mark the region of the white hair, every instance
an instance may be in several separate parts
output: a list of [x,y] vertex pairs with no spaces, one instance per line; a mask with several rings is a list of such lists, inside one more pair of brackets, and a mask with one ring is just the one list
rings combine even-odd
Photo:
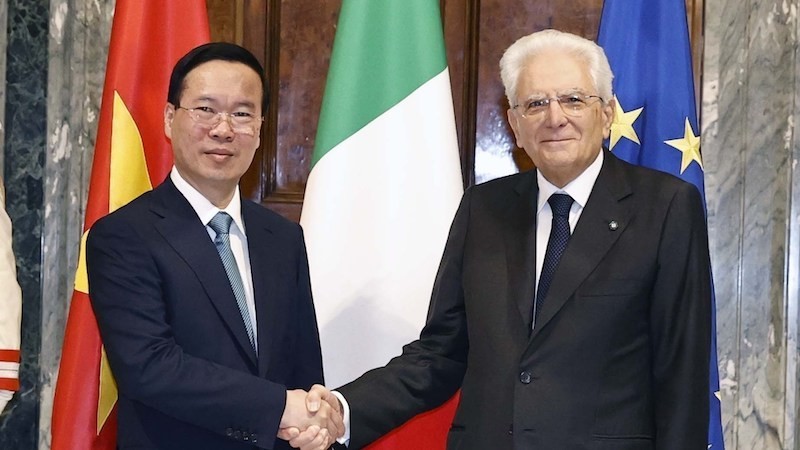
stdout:
[[607,58],[602,48],[592,41],[576,35],[556,30],[549,29],[532,33],[517,40],[506,50],[500,61],[501,77],[509,103],[512,107],[516,102],[516,90],[519,76],[526,63],[532,58],[545,51],[560,50],[574,55],[584,60],[588,64],[589,73],[595,88],[604,102],[609,101],[612,97],[612,85],[613,75]]

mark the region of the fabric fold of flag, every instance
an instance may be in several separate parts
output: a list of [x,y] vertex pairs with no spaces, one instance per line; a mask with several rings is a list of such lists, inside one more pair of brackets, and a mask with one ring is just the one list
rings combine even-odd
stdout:
[[52,422],[52,450],[108,450],[116,448],[116,386],[107,363],[89,298],[84,256],[85,234],[96,220],[130,201],[166,177],[172,165],[172,153],[164,133],[163,115],[169,78],[174,63],[192,48],[210,40],[205,0],[173,0],[166,2],[131,0],[118,0],[115,7],[98,130],[90,181],[84,228],[74,290],[69,310],[55,395]]
[[[301,220],[306,235],[313,290],[320,330],[326,379],[332,388],[352,380],[367,370],[382,365],[401,352],[401,346],[417,338],[424,323],[435,275],[451,222],[463,191],[452,99],[438,2],[427,0],[343,0],[336,33]],[[455,408],[455,399],[441,408],[420,416],[372,445],[371,449],[443,448]]]
[[[700,133],[697,117],[690,45],[685,4],[684,0],[605,0],[602,11],[598,42],[604,48],[615,76],[614,89],[617,106],[615,120],[612,125],[609,147],[616,155],[630,162],[673,174],[695,185],[705,200],[703,163],[700,151]],[[724,450],[717,360],[715,307],[712,303],[712,343],[709,376],[710,385],[709,450]]]

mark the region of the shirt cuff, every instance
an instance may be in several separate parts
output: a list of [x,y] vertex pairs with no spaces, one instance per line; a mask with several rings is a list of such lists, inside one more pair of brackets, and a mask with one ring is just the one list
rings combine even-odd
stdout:
[[349,446],[350,436],[350,408],[348,403],[344,397],[337,391],[331,391],[331,393],[337,397],[340,402],[342,406],[342,413],[345,429],[343,436],[337,439],[337,443]]

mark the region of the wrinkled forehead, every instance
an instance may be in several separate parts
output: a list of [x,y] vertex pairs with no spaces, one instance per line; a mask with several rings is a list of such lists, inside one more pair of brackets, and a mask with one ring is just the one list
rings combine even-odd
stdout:
[[588,62],[574,54],[562,51],[543,51],[527,59],[520,72],[517,87],[517,97],[525,98],[535,95],[556,95],[576,92],[582,92],[588,94],[594,94],[596,90],[590,74]]

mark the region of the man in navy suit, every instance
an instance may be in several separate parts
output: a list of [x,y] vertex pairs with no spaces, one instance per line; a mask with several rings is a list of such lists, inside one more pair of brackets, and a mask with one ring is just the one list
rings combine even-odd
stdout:
[[[427,323],[418,340],[404,347],[402,355],[339,389],[349,422],[349,448],[360,448],[422,411],[438,406],[461,388],[460,402],[448,436],[448,450],[705,450],[707,446],[709,365],[711,314],[711,283],[706,225],[701,197],[695,187],[672,176],[623,162],[601,146],[610,133],[614,115],[611,68],[601,48],[582,37],[547,29],[520,39],[506,51],[499,65],[510,106],[507,115],[518,145],[529,155],[537,169],[484,183],[467,190],[454,220],[434,286]],[[316,387],[309,398],[333,398],[326,390]],[[300,447],[310,431],[291,441]]]
[[277,438],[281,428],[320,431],[311,446],[325,448],[342,420],[326,403],[318,414],[306,411],[304,389],[323,381],[320,346],[310,287],[306,252],[301,227],[242,197],[237,184],[251,163],[257,148],[267,97],[262,66],[250,52],[234,44],[210,43],[194,49],[178,61],[171,76],[164,116],[165,133],[172,143],[175,164],[168,178],[158,187],[96,222],[86,241],[90,295],[107,355],[119,389],[118,418],[118,446],[122,449],[288,449],[288,443]]

